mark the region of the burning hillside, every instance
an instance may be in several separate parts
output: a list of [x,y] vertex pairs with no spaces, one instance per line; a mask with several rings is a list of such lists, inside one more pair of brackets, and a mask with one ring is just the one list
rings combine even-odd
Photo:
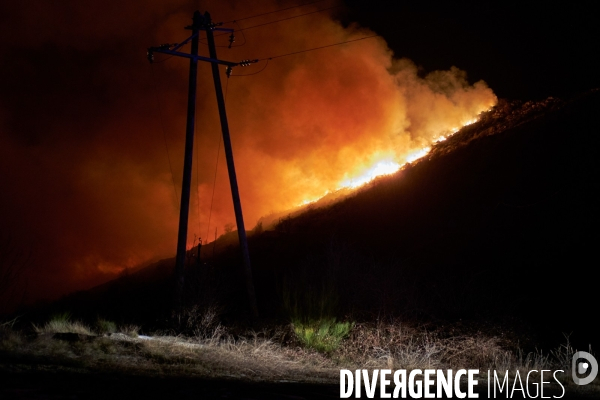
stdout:
[[[542,342],[555,344],[562,340],[561,332],[575,331],[585,341],[589,330],[584,308],[574,311],[570,303],[554,301],[555,292],[563,298],[577,297],[585,304],[591,300],[593,280],[577,278],[590,275],[591,264],[585,262],[594,254],[597,236],[588,228],[597,225],[598,167],[594,153],[598,123],[596,112],[600,99],[597,91],[571,101],[549,99],[539,102],[502,101],[473,124],[433,147],[426,157],[404,166],[394,175],[381,177],[357,190],[343,189],[336,200],[335,195],[271,220],[273,226],[250,235],[250,249],[260,312],[264,316],[286,316],[292,296],[310,311],[312,306],[326,305],[328,314],[371,317],[382,314],[429,320],[459,320],[500,321],[502,325],[535,332]],[[200,263],[193,251],[187,261],[187,295],[191,305],[221,304],[231,319],[244,318],[247,308],[234,232],[202,247]],[[92,293],[71,296],[63,301],[76,313],[91,309],[124,320],[130,315],[153,321],[165,308],[173,263],[171,258],[138,273],[110,283]],[[571,276],[578,285],[565,285],[563,269],[576,266],[578,275]],[[553,329],[548,331],[548,320],[554,321]]]
[[469,121],[460,129],[455,128],[436,138],[429,146],[416,151],[405,157],[406,162],[401,165],[394,162],[380,162],[353,184],[343,185],[336,190],[330,191],[317,200],[304,203],[298,206],[262,217],[259,221],[263,229],[268,229],[273,227],[281,220],[290,216],[296,216],[308,209],[322,208],[356,193],[356,190],[377,178],[393,174],[410,164],[414,165],[425,160],[430,160],[451,152],[467,145],[477,139],[498,134],[526,123],[557,110],[566,103],[561,99],[549,98],[542,101],[514,101],[500,100],[498,104]]
[[[4,76],[13,76],[2,89],[4,109],[1,117],[0,162],[4,171],[0,184],[9,195],[1,198],[3,228],[43,266],[27,277],[30,298],[40,298],[95,285],[143,262],[174,254],[183,154],[185,107],[188,72],[186,61],[158,58],[152,67],[139,52],[153,43],[178,43],[187,37],[190,14],[184,2],[133,2],[117,13],[106,13],[101,5],[73,3],[71,8],[34,8],[25,3],[13,4],[10,15],[23,16],[9,31],[20,39],[9,64],[2,64]],[[357,186],[378,175],[391,172],[496,103],[496,96],[483,81],[469,82],[466,72],[456,67],[438,71],[423,71],[412,61],[393,54],[383,38],[356,24],[342,25],[335,16],[336,9],[313,3],[225,25],[243,31],[243,43],[228,49],[227,37],[218,37],[219,58],[234,60],[257,58],[273,61],[234,71],[226,86],[226,99],[245,220],[250,227],[264,215],[318,199],[329,191]],[[219,124],[208,65],[199,68],[197,113],[198,119],[188,246],[200,237],[205,240],[234,220],[226,169],[219,157]],[[240,13],[233,2],[212,3],[210,11],[215,21],[232,21]],[[254,14],[278,8],[267,0],[251,10]],[[53,59],[52,64],[40,63],[38,59]],[[298,50],[303,53],[279,57]],[[60,20],[62,29],[52,28]],[[316,49],[350,41],[354,42]]]

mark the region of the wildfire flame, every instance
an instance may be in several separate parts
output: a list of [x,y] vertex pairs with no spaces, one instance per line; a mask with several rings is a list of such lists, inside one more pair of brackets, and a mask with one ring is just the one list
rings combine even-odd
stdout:
[[[411,163],[427,155],[431,150],[430,145],[422,148],[412,151],[402,157],[404,162],[400,163],[390,158],[386,158],[375,161],[370,167],[363,168],[359,174],[342,180],[336,190],[345,189],[356,189],[370,182],[378,177],[393,174],[406,164]],[[446,140],[451,136],[458,132],[462,128],[478,121],[479,117],[467,120],[460,128],[454,127],[448,130],[449,133],[441,134],[432,140],[432,144],[438,143]],[[315,202],[330,193],[329,190],[319,197],[314,199],[306,199],[297,206],[304,206]],[[484,111],[489,111],[491,107],[486,110]]]
[[[345,188],[357,188],[367,183],[380,176],[393,174],[399,170],[404,165],[415,161],[423,157],[431,151],[431,147],[427,146],[409,153],[403,157],[405,162],[401,164],[393,160],[382,160],[377,162],[365,172],[358,176],[342,181],[338,189]],[[463,127],[470,125],[478,121],[480,118],[474,118],[466,121],[461,128],[451,128],[449,133],[440,135],[431,142],[433,143],[437,143],[445,140],[457,132]]]
[[392,174],[400,169],[401,165],[394,161],[390,160],[383,160],[378,162],[361,175],[350,179],[346,179],[343,181],[338,189],[343,188],[356,188],[361,186],[367,183],[375,178],[379,176]]
[[411,153],[410,154],[406,156],[406,159],[407,163],[413,162],[414,161],[425,156],[431,149],[431,147],[426,147]]

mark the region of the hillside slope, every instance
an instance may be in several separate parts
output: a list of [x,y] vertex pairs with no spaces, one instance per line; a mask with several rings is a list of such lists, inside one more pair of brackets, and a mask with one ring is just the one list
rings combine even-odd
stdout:
[[[550,99],[543,102],[501,102],[477,123],[467,127],[449,139],[436,145],[426,158],[405,167],[395,175],[379,179],[337,203],[322,208],[308,207],[305,213],[281,221],[275,228],[250,235],[250,248],[259,307],[263,316],[285,318],[298,307],[308,314],[351,315],[358,319],[390,314],[430,321],[479,320],[529,327],[554,343],[562,339],[562,332],[575,332],[575,340],[590,341],[591,326],[587,319],[596,282],[590,279],[598,238],[598,165],[597,146],[600,122],[595,114],[600,107],[600,92],[593,91],[569,101]],[[167,314],[168,286],[172,260],[165,260],[149,270],[128,276],[106,285],[102,291],[74,294],[62,300],[61,306],[74,310],[95,309],[102,315],[112,315],[121,320],[156,323]],[[210,245],[204,246],[200,262],[191,257],[187,280],[187,304],[220,304],[229,320],[243,318],[247,312],[240,257],[231,238],[216,241],[217,251],[213,253]]]

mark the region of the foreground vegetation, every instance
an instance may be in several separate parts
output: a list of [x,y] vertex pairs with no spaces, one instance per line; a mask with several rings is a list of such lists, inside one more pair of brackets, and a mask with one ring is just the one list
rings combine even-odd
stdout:
[[[0,325],[0,370],[23,372],[45,369],[78,371],[86,374],[108,372],[124,375],[163,376],[179,376],[209,378],[220,378],[264,382],[291,382],[339,384],[339,369],[346,369],[480,369],[480,377],[486,379],[487,370],[508,371],[512,377],[518,369],[522,375],[533,369],[565,370],[563,383],[569,392],[583,394],[597,394],[600,389],[598,382],[583,388],[573,385],[570,376],[571,357],[575,351],[566,337],[566,343],[548,354],[539,351],[524,353],[509,335],[487,335],[481,332],[469,332],[459,325],[438,327],[412,325],[396,320],[382,320],[375,323],[358,323],[327,321],[315,322],[311,325],[297,324],[264,326],[262,330],[241,331],[235,328],[224,327],[215,317],[215,310],[208,310],[197,323],[194,335],[176,335],[172,332],[154,332],[141,336],[137,326],[122,326],[109,333],[105,328],[117,324],[101,319],[93,327],[71,320],[67,314],[57,315],[41,326],[33,325],[28,329],[18,329],[14,320]],[[307,332],[312,329],[313,339]]]

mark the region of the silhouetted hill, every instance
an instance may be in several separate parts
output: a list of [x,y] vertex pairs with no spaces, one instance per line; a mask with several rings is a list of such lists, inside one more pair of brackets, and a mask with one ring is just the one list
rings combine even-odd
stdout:
[[[320,207],[312,205],[303,212],[281,220],[272,230],[252,232],[249,244],[260,311],[263,317],[284,318],[299,307],[304,313],[350,315],[357,319],[392,315],[434,322],[472,320],[526,327],[552,343],[562,340],[562,332],[574,332],[574,340],[590,341],[597,283],[592,273],[598,241],[598,149],[600,92],[596,90],[567,101],[551,99],[541,102],[501,102],[476,123],[465,128],[452,137],[435,145],[429,155],[391,176],[380,178],[336,203]],[[94,290],[70,295],[56,305],[86,315],[93,312],[127,322],[157,324],[168,315],[170,275],[174,260],[164,260],[144,270],[123,277]],[[219,240],[202,248],[202,260],[190,257],[186,281],[187,305],[218,303],[229,320],[241,320],[248,314],[239,253],[233,232]]]

